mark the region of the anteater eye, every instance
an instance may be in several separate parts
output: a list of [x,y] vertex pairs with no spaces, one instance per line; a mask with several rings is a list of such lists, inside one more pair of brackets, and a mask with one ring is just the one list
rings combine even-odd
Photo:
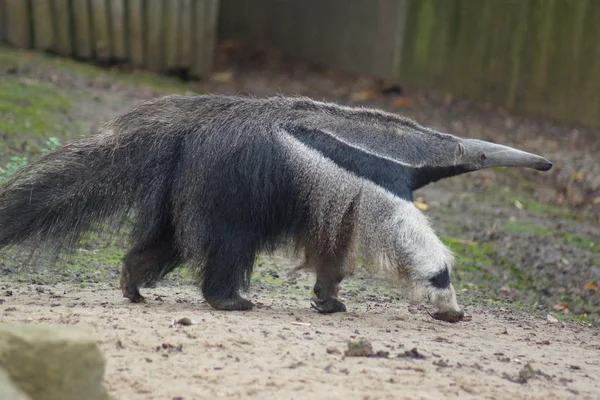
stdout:
[[487,159],[486,155],[484,154],[486,153],[481,153],[480,156],[480,161],[483,161]]

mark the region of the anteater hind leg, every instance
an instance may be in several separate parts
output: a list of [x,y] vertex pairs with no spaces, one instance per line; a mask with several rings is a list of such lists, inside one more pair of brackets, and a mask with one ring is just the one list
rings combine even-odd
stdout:
[[251,233],[242,232],[236,233],[229,232],[210,252],[202,272],[202,290],[204,298],[211,307],[218,310],[236,310],[240,311],[252,309],[253,305],[250,301],[240,297],[239,290],[248,286],[253,267],[256,252]]
[[121,273],[120,286],[124,297],[129,298],[133,303],[143,302],[144,298],[139,291],[139,286],[150,287],[167,274],[172,271],[180,264],[181,260],[174,247],[172,241],[172,235],[169,230],[165,230],[149,244],[139,244],[133,248],[125,255]]
[[338,298],[339,290],[339,286],[346,274],[346,266],[345,257],[337,257],[332,254],[315,254],[307,257],[317,257],[315,267],[317,278],[313,291],[313,299],[311,306],[321,313],[325,313],[346,312],[346,307]]

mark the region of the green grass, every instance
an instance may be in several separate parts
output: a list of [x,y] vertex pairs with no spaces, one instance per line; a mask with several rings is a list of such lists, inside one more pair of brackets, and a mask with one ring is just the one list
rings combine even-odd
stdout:
[[63,72],[83,78],[106,81],[112,84],[130,85],[153,89],[158,92],[167,93],[194,93],[188,84],[180,79],[158,75],[150,72],[138,71],[133,72],[114,68],[109,69],[100,67],[90,63],[80,62],[66,58],[25,50],[19,50],[5,46],[0,46],[0,67],[11,68],[39,68],[56,72]]
[[0,137],[3,141],[0,145],[0,155],[5,160],[12,155],[28,155],[39,154],[47,137],[51,135],[63,140],[69,131],[76,129],[77,124],[68,117],[72,106],[68,94],[64,91],[53,87],[47,84],[24,79],[16,79],[0,78]]
[[528,234],[538,236],[556,237],[560,239],[565,245],[577,247],[581,249],[588,250],[593,253],[600,254],[600,241],[595,240],[590,237],[569,232],[558,231],[554,229],[539,226],[526,221],[508,220],[505,226],[506,232],[516,234]]

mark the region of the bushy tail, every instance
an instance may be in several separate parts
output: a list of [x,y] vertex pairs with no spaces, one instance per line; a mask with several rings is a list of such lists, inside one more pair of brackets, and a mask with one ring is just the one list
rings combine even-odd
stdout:
[[97,229],[111,222],[122,222],[126,213],[134,208],[144,209],[149,224],[160,211],[168,196],[170,177],[173,172],[173,159],[177,146],[176,137],[167,135],[140,134],[134,130],[116,133],[113,126],[107,125],[101,133],[65,144],[43,155],[11,176],[0,188],[0,248],[23,244],[38,248],[70,246],[85,232]]

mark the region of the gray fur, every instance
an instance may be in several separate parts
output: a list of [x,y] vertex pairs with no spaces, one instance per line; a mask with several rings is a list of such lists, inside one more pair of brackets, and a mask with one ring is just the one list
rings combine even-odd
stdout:
[[431,279],[452,268],[453,257],[412,202],[412,190],[439,179],[487,167],[484,151],[493,154],[493,166],[508,160],[514,165],[544,169],[550,164],[541,157],[484,142],[467,140],[425,128],[406,118],[378,110],[344,107],[303,98],[276,97],[267,99],[221,96],[169,96],[141,104],[102,126],[98,134],[63,145],[19,171],[0,188],[0,247],[13,244],[50,245],[56,249],[76,243],[82,233],[101,228],[108,222],[118,226],[129,212],[135,213],[131,250],[125,258],[121,282],[124,295],[134,301],[143,301],[137,287],[153,283],[184,261],[192,264],[209,304],[222,309],[249,309],[252,303],[239,297],[238,289],[248,284],[256,251],[269,251],[291,239],[306,252],[304,266],[316,270],[315,307],[322,312],[344,311],[345,307],[337,298],[338,284],[351,270],[357,248],[371,261],[406,281],[415,292],[428,295],[440,318],[454,323],[462,318],[452,286],[432,287]]

